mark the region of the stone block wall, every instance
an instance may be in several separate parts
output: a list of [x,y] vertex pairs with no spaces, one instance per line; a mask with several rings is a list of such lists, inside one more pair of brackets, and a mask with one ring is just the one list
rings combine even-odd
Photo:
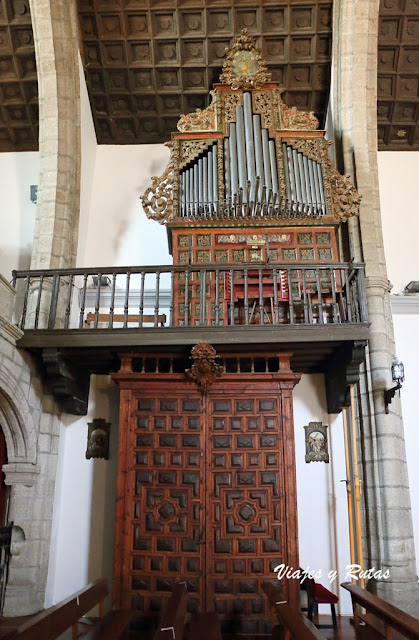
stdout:
[[60,424],[60,411],[54,399],[43,387],[36,363],[32,357],[16,348],[16,342],[23,333],[12,322],[12,313],[15,291],[0,274],[0,424],[6,439],[8,462],[3,468],[6,476],[6,484],[10,486],[8,521],[13,523],[10,567],[3,616],[20,616],[30,614],[43,609],[48,567]]

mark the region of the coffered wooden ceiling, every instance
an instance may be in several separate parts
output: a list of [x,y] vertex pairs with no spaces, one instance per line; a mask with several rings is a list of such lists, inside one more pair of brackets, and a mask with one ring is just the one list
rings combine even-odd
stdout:
[[33,37],[29,4],[29,0],[0,0],[0,151],[36,150],[38,146],[38,89]]
[[378,142],[380,150],[400,150],[419,149],[419,0],[381,0],[380,7],[378,69]]
[[[328,96],[330,80],[332,0],[241,0],[78,0],[81,50],[98,142],[104,144],[126,144],[166,141],[175,129],[179,115],[208,105],[208,90],[218,79],[225,51],[235,35],[245,26],[254,37],[266,60],[274,78],[285,86],[284,98],[288,105],[315,111],[323,125]],[[380,18],[378,96],[379,149],[419,149],[418,114],[418,36],[419,0],[381,0]],[[38,121],[38,103],[35,56],[28,0],[0,0],[0,151],[37,149]]]
[[169,139],[180,115],[206,106],[211,85],[218,80],[226,48],[232,43],[233,36],[246,27],[255,38],[267,61],[274,80],[281,82],[286,87],[285,100],[288,104],[315,111],[323,122],[326,108],[330,78],[332,0],[315,0],[291,1],[279,3],[275,0],[229,0],[79,0],[79,17],[87,82],[98,141],[104,143],[162,142]]

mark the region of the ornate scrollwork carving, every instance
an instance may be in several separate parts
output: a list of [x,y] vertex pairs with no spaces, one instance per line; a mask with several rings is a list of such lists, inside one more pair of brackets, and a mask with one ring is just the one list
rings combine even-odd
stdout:
[[186,375],[194,380],[203,394],[206,394],[215,379],[221,376],[223,369],[221,365],[215,363],[217,356],[215,349],[209,344],[204,342],[200,342],[191,349],[191,356],[194,361],[190,369],[186,370]]
[[273,117],[272,92],[264,91],[259,92],[255,92],[253,95],[253,101],[254,109],[255,113],[259,113],[261,115],[262,127],[270,128],[274,126]]
[[309,158],[317,162],[321,162],[323,155],[320,148],[319,141],[316,139],[299,138],[301,139],[286,139],[287,144],[297,151],[299,151]]
[[[162,224],[166,222],[171,217],[173,209],[173,155],[172,154],[169,162],[163,174],[159,177],[154,176],[151,178],[152,184],[141,197],[142,204],[145,212],[148,218],[155,220]],[[172,144],[170,141],[164,144],[171,149]]]
[[184,167],[190,162],[199,156],[200,152],[201,153],[214,144],[214,140],[204,139],[206,140],[190,140],[182,141],[180,146],[179,169],[181,169]]
[[248,33],[247,29],[243,29],[240,35],[235,37],[232,48],[227,51],[227,57],[223,65],[223,70],[220,76],[220,82],[231,85],[233,89],[250,89],[259,88],[262,83],[266,83],[271,81],[271,75],[268,71],[266,62],[263,58],[259,49],[254,46],[254,38]]
[[301,111],[295,107],[288,107],[283,101],[281,97],[282,90],[278,90],[277,94],[278,96],[278,103],[280,118],[281,128],[287,130],[299,130],[308,131],[317,130],[319,126],[319,122],[313,111],[309,112]]
[[243,104],[243,93],[236,93],[222,92],[222,104],[223,122],[227,125],[231,122],[236,122],[236,107]]
[[203,110],[198,109],[193,113],[186,115],[182,114],[177,124],[177,128],[180,132],[201,131],[217,131],[216,114],[215,89],[210,91],[211,98],[211,102],[209,106]]
[[342,221],[346,221],[348,218],[359,214],[359,210],[362,197],[351,182],[349,176],[342,176],[333,166],[330,161],[330,167],[329,167],[332,189],[333,204],[334,214],[336,218]]

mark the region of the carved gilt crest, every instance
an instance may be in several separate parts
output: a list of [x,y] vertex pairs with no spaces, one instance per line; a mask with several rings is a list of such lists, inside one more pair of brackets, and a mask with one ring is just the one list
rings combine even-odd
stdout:
[[266,62],[263,58],[259,49],[254,46],[254,38],[249,34],[247,29],[243,29],[240,35],[235,37],[232,48],[227,51],[227,57],[223,65],[222,73],[220,76],[220,82],[229,85],[234,89],[250,89],[259,88],[262,83],[267,83],[271,81],[271,75],[268,71]]
[[186,115],[182,114],[177,124],[178,131],[183,132],[193,132],[217,131],[216,114],[215,89],[210,91],[211,99],[211,103],[205,110],[198,109],[193,113]]
[[362,197],[351,182],[350,177],[341,175],[333,166],[330,161],[330,171],[333,199],[333,207],[335,216],[342,221],[346,221],[348,218],[359,214],[359,210]]
[[299,110],[295,107],[288,107],[282,100],[281,95],[284,89],[278,89],[278,103],[280,115],[281,128],[287,130],[299,130],[308,131],[317,130],[319,126],[319,122],[313,111],[309,112]]
[[209,344],[204,342],[200,342],[191,349],[191,356],[193,363],[190,369],[186,370],[186,375],[194,380],[203,394],[206,394],[214,381],[221,376],[223,369],[222,365],[216,364],[217,355],[214,348]]
[[[173,209],[173,157],[172,154],[164,173],[159,177],[154,176],[151,178],[152,184],[140,198],[145,212],[148,218],[152,219],[161,223],[166,222],[171,216]],[[172,143],[168,142],[164,144],[171,149]]]

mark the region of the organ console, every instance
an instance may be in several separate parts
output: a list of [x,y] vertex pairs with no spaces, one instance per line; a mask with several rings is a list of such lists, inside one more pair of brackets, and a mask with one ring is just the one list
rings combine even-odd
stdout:
[[[341,254],[336,233],[340,224],[359,212],[360,197],[348,178],[341,175],[332,164],[328,150],[329,144],[314,114],[288,107],[282,100],[283,89],[272,81],[264,60],[247,31],[243,30],[227,53],[219,83],[211,92],[211,102],[207,108],[181,117],[169,143],[171,160],[162,176],[152,178],[152,184],[141,198],[147,216],[167,226],[174,264],[220,264],[236,266],[249,263],[268,264],[325,264],[339,261]],[[175,306],[179,324],[198,323],[199,314],[193,310],[205,305],[205,318],[217,325],[221,312],[216,301],[215,310],[208,304],[214,305],[215,283],[205,283],[209,290],[207,303],[202,291],[195,295],[190,281],[191,296],[184,299],[185,283],[178,282]],[[231,312],[224,311],[224,322],[236,322]],[[307,289],[300,283],[298,290]],[[263,305],[262,294],[258,306]],[[251,237],[259,239],[252,244]],[[280,270],[275,276],[281,279]]]

